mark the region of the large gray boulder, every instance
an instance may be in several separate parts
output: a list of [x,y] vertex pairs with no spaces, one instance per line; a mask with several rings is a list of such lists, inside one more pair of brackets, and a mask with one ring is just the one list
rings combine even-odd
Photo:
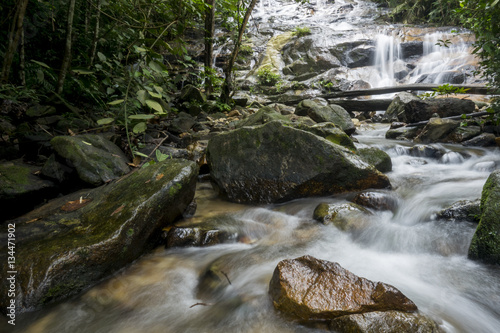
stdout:
[[444,141],[451,132],[460,126],[460,122],[455,120],[436,118],[431,118],[422,130],[420,134],[414,139],[414,142],[425,143],[433,143],[440,142]]
[[130,171],[127,158],[120,148],[110,141],[99,135],[92,135],[67,136],[62,136],[54,137],[50,142],[57,154],[67,160],[71,165],[75,167],[80,178],[91,185],[98,186],[109,181],[120,177]]
[[[78,293],[127,265],[149,250],[156,246],[161,236],[161,230],[178,218],[193,199],[198,172],[198,167],[194,162],[178,159],[169,159],[132,173],[118,181],[90,190],[83,190],[55,200],[7,224],[15,224],[16,259],[15,268],[17,272],[15,284],[17,313],[34,310],[46,304],[67,298]],[[5,312],[10,300],[8,293],[9,285],[3,282],[0,286],[0,311]],[[7,264],[7,227],[0,236],[0,260]]]
[[294,259],[287,259],[279,262],[274,272],[269,285],[269,291],[274,307],[288,317],[298,320],[330,320],[347,315],[366,313],[376,311],[388,311],[417,312],[417,306],[395,287],[381,282],[374,282],[358,276],[343,268],[337,263],[317,259],[309,255]]
[[475,104],[470,100],[455,98],[439,98],[427,100],[422,100],[418,97],[406,92],[404,92],[397,95],[386,111],[383,117],[383,121],[388,122],[397,121],[409,123],[413,123],[430,119],[433,115],[437,114],[441,118],[471,113],[475,111]]
[[346,134],[350,135],[354,133],[356,129],[354,124],[351,119],[349,113],[345,109],[340,106],[332,104],[332,105],[323,106],[319,104],[312,100],[304,100],[297,105],[295,112],[296,115],[303,116],[309,116],[310,118],[318,123],[326,122],[330,122],[336,125],[343,130]]
[[230,200],[237,202],[264,203],[281,202],[301,197],[318,196],[370,188],[382,188],[391,187],[387,177],[365,162],[351,150],[308,132],[297,129],[277,121],[273,121],[263,125],[252,127],[245,127],[218,135],[209,141],[207,149],[207,160],[216,189]]
[[483,188],[480,207],[481,215],[479,223],[472,239],[468,254],[469,259],[478,260],[492,264],[500,265],[500,204],[500,170],[495,170],[490,175]]

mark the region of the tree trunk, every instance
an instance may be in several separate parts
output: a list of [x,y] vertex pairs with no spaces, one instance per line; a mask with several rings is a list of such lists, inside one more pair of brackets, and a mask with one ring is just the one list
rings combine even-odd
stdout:
[[225,69],[225,79],[222,87],[221,98],[222,103],[228,103],[230,98],[230,94],[233,88],[232,75],[232,69],[236,60],[246,26],[257,1],[258,0],[251,0],[251,2],[247,9],[241,26],[239,30],[238,37],[237,41],[235,43],[234,48],[229,61]]
[[23,23],[27,7],[29,0],[18,0],[17,6],[13,21],[11,26],[11,30],[9,34],[9,43],[6,50],[0,78],[0,82],[4,83],[8,82],[14,56],[16,52],[23,27]]
[[75,12],[75,6],[76,0],[70,0],[68,11],[67,29],[66,34],[66,38],[65,51],[59,76],[58,80],[57,93],[61,94],[63,90],[64,83],[70,63],[71,59],[72,36],[74,12]]
[[215,9],[215,0],[204,0],[208,6],[205,13],[205,56],[204,60],[205,64],[205,91],[207,95],[211,94],[213,89],[213,84],[211,79],[212,75],[213,51],[213,47],[214,31],[215,27],[214,23]]
[[24,26],[22,30],[21,28],[20,45],[20,63],[19,76],[21,83],[22,86],[26,86],[25,64],[25,45]]
[[92,44],[92,46],[90,56],[90,61],[89,68],[93,66],[94,61],[97,50],[98,38],[99,38],[100,24],[101,4],[101,0],[97,0],[97,9],[95,26],[93,39]]

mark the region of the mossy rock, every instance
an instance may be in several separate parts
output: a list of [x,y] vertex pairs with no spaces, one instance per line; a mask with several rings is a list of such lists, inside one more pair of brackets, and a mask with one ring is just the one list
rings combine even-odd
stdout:
[[367,148],[358,148],[358,152],[362,160],[374,166],[378,170],[383,173],[392,171],[392,163],[391,159],[389,155],[383,151],[377,148],[373,147]]
[[327,122],[333,123],[343,130],[348,136],[354,133],[356,129],[354,124],[351,119],[349,113],[345,109],[340,106],[332,104],[332,105],[323,106],[319,104],[312,100],[304,100],[297,105],[295,112],[296,115],[303,116],[308,116],[312,119],[318,123]]
[[[146,252],[154,248],[160,239],[162,229],[172,223],[178,218],[193,199],[198,171],[198,166],[194,162],[178,159],[164,161],[136,171],[126,176],[119,181],[91,190],[85,190],[57,199],[22,217],[8,222],[16,224],[16,268],[18,272],[16,279],[16,313],[34,310],[46,304],[72,296],[94,284],[130,263]],[[7,297],[7,284],[0,284],[0,305],[4,312],[9,301]],[[6,262],[7,249],[5,242],[1,244],[0,259]],[[8,239],[5,233],[0,235],[3,240]]]
[[308,126],[301,122],[297,124],[293,124],[294,127],[303,130],[310,132],[323,138],[331,142],[345,147],[354,152],[357,150],[353,142],[349,136],[341,129],[333,123],[321,123]]
[[76,136],[61,136],[55,137],[51,140],[51,144],[56,152],[62,157],[70,161],[76,169],[79,176],[82,180],[92,185],[97,186],[109,181],[120,177],[130,171],[125,154],[115,144],[101,136],[97,135],[80,135]]
[[364,162],[350,150],[318,136],[278,121],[273,121],[263,125],[251,127],[245,127],[217,135],[209,141],[207,149],[207,158],[216,189],[231,201],[261,203],[281,202],[302,197],[319,196],[369,188],[382,188],[391,187],[388,178],[370,165]]
[[500,170],[496,170],[490,174],[483,188],[480,207],[481,211],[481,215],[479,223],[472,239],[468,254],[469,259],[484,261],[486,263],[500,265],[500,182]]
[[259,111],[253,114],[247,118],[240,121],[236,124],[235,128],[240,128],[246,126],[252,126],[261,125],[276,120],[286,122],[291,122],[288,118],[282,115],[272,108],[270,107],[261,107]]
[[360,231],[367,227],[368,223],[368,218],[371,214],[367,209],[354,203],[335,204],[321,203],[315,208],[313,215],[314,219],[324,224],[332,224],[343,231]]

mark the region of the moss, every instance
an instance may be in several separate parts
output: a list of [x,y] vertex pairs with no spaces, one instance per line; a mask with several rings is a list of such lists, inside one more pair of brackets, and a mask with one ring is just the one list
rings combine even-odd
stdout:
[[131,237],[131,235],[132,237],[134,233],[134,229],[130,228],[127,232],[127,236]]

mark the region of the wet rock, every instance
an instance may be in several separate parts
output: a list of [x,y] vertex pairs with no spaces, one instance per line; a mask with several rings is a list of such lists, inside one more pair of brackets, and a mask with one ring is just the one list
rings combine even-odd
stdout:
[[329,224],[331,223],[339,229],[343,231],[359,231],[364,229],[368,226],[369,222],[368,218],[371,214],[368,210],[361,206],[354,203],[336,204],[320,203],[315,209],[313,215],[314,219],[324,224]]
[[127,164],[127,159],[125,155],[115,144],[99,135],[79,135],[77,136],[64,136],[54,137],[50,142],[56,152],[62,157],[69,161],[75,167],[80,179],[92,185],[97,186],[109,181],[117,178],[131,171]]
[[289,122],[289,119],[279,113],[271,107],[263,107],[257,112],[253,114],[247,118],[242,120],[237,123],[236,128],[240,128],[246,126],[252,126],[264,124],[276,120],[280,121]]
[[371,65],[372,61],[375,57],[375,46],[368,46],[364,45],[366,46],[361,46],[356,48],[349,52],[345,60],[345,65],[350,68],[362,67]]
[[362,160],[374,166],[379,171],[384,173],[392,171],[392,162],[390,156],[386,153],[380,149],[373,147],[367,148],[358,148],[358,152]]
[[430,158],[439,159],[446,154],[446,151],[439,145],[416,145],[408,149],[408,154],[411,155],[409,156]]
[[[345,147],[354,152],[357,150],[351,138],[342,130],[333,123],[321,123],[317,124],[309,125],[302,123],[292,123],[292,127],[299,129],[312,133],[326,139],[331,142]],[[372,164],[366,160],[361,156],[362,159],[366,162]]]
[[422,130],[420,134],[414,139],[415,142],[428,143],[442,142],[451,132],[460,126],[460,122],[455,120],[447,119],[435,118],[431,118]]
[[419,128],[415,127],[398,127],[400,128],[390,129],[388,130],[385,135],[386,139],[405,140],[411,140],[416,137],[419,131],[420,131]]
[[421,41],[410,41],[412,42],[410,42],[400,43],[401,51],[403,59],[407,60],[413,58],[417,58],[423,55],[423,42]]
[[465,146],[488,147],[495,146],[496,146],[496,137],[494,134],[490,133],[483,133],[471,139],[467,140],[461,143]]
[[201,104],[207,101],[206,97],[199,89],[192,85],[188,84],[183,87],[180,94],[179,99],[182,102],[196,102]]
[[206,229],[202,227],[173,227],[167,232],[166,243],[166,248],[175,247],[198,246],[209,246],[236,240],[237,235],[224,230],[212,229]]
[[185,112],[179,112],[175,118],[173,119],[172,124],[170,130],[175,133],[179,134],[185,132],[186,132],[191,129],[191,128],[196,122],[196,121],[195,117],[194,117],[189,114]]
[[57,111],[55,107],[53,106],[41,105],[37,104],[30,107],[26,110],[26,114],[27,116],[35,118],[47,116],[55,114]]
[[409,93],[404,92],[397,95],[389,106],[382,119],[386,122],[399,121],[409,123],[413,123],[430,119],[435,114],[442,118],[471,113],[475,111],[475,104],[470,100],[455,98],[441,98],[426,100],[422,100],[418,97]]
[[300,102],[296,108],[295,114],[301,116],[308,116],[312,119],[318,123],[327,122],[333,123],[342,129],[346,134],[350,135],[354,133],[356,129],[352,121],[348,112],[343,108],[339,106],[334,104],[326,106],[322,106],[311,100],[305,100]]
[[382,188],[390,186],[388,178],[347,149],[315,135],[286,125],[280,122],[275,121],[259,126],[242,128],[218,135],[210,140],[207,149],[207,158],[216,189],[231,201],[265,203],[284,201],[302,197],[325,195],[366,188]]
[[490,175],[483,188],[480,207],[481,213],[479,223],[472,239],[468,254],[469,259],[484,261],[486,263],[500,265],[500,218],[500,205],[498,204],[500,201],[500,170],[495,170]]
[[453,203],[451,206],[442,210],[436,214],[436,218],[451,221],[466,221],[478,223],[481,211],[480,208],[480,199],[472,201],[468,200],[464,200]]
[[[172,223],[180,216],[186,207],[193,199],[198,171],[195,163],[183,160],[168,160],[136,171],[116,182],[90,190],[83,190],[55,200],[24,216],[10,222],[16,224],[16,268],[18,272],[16,279],[16,313],[32,311],[46,304],[72,296],[94,284],[138,258],[142,254],[154,248],[160,239],[162,229]],[[0,305],[4,312],[9,301],[6,283],[0,285]],[[1,258],[5,263],[7,252],[6,245],[7,235],[3,233],[0,240]]]
[[473,138],[481,133],[481,128],[478,126],[461,126],[456,128],[449,134],[445,140],[442,140],[445,142],[460,143],[468,140]]
[[329,328],[335,332],[362,333],[382,332],[387,333],[444,333],[445,331],[439,327],[437,323],[428,317],[419,313],[407,313],[399,311],[375,311],[372,312],[342,316],[332,320],[330,324]]
[[38,204],[42,203],[55,189],[55,184],[51,181],[43,179],[34,174],[41,168],[23,163],[22,160],[16,160],[7,162],[0,163],[0,200],[2,203],[2,214],[0,221],[20,215],[28,211]]
[[375,311],[392,311],[413,312],[417,311],[416,305],[396,288],[390,285],[380,282],[374,282],[358,276],[343,268],[337,263],[317,259],[310,256],[304,256],[296,259],[289,259],[279,262],[273,274],[269,287],[269,293],[272,299],[274,307],[288,317],[299,320],[330,320],[347,315],[367,313]]
[[52,154],[45,163],[41,170],[41,174],[48,178],[56,181],[60,183],[63,183],[68,180],[73,173],[73,169],[64,164],[59,162],[55,155],[56,154]]
[[398,206],[398,200],[392,194],[388,193],[380,192],[375,192],[371,191],[369,192],[363,192],[356,195],[352,201],[357,204],[365,207],[380,211],[387,210],[395,212]]

